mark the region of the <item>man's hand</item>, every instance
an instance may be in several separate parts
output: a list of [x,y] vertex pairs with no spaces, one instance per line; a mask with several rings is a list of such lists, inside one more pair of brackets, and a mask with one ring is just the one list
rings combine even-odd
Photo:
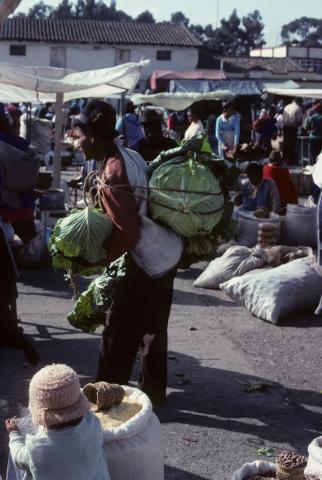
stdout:
[[17,426],[15,421],[16,417],[12,417],[14,418],[7,419],[5,422],[5,426],[8,433],[10,433],[14,431],[16,431],[18,432],[19,430]]

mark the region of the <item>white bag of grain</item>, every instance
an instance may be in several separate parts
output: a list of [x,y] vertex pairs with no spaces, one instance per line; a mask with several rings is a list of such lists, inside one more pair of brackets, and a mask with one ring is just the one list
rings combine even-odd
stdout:
[[276,473],[276,467],[274,463],[263,461],[255,461],[253,462],[244,464],[241,468],[233,473],[231,480],[245,480],[249,476],[259,474],[270,473],[268,472]]
[[164,450],[160,422],[152,410],[152,405],[150,399],[141,391],[135,388],[123,386],[126,392],[126,396],[129,401],[141,405],[141,410],[126,422],[118,426],[104,429],[104,449],[106,453],[111,480],[131,480],[135,479],[146,480],[164,480]]
[[322,436],[316,438],[309,444],[308,449],[309,454],[307,464],[305,471],[305,475],[315,475],[322,480]]

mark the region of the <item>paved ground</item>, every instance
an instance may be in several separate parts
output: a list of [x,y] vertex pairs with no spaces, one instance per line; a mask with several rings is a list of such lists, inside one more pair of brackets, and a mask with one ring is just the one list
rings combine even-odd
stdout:
[[[252,317],[246,310],[236,305],[220,292],[193,289],[192,282],[201,270],[202,264],[191,269],[179,272],[175,284],[175,294],[169,330],[169,394],[167,404],[156,412],[161,420],[166,444],[166,479],[191,480],[228,480],[234,470],[245,462],[260,458],[257,451],[261,446],[274,447],[277,451],[285,447],[306,452],[308,443],[322,431],[322,394],[321,348],[322,320],[306,313],[287,320],[277,327]],[[86,335],[69,326],[65,318],[72,305],[71,292],[64,282],[62,274],[46,269],[22,271],[18,308],[26,333],[34,339],[43,364],[56,361],[69,363],[81,376],[81,382],[85,383],[94,377],[100,334]],[[21,405],[26,405],[28,382],[34,373],[20,351],[2,350],[0,354],[0,408],[1,422],[5,417],[17,413]],[[1,426],[0,433],[0,472],[4,474],[7,452],[7,435]],[[265,392],[245,393],[248,382],[274,382],[274,387]],[[191,331],[190,326],[198,330]]]

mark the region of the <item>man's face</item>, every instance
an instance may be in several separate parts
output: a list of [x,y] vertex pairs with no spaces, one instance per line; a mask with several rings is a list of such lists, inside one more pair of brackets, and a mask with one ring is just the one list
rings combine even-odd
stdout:
[[95,159],[96,155],[95,148],[95,144],[94,137],[90,136],[89,134],[84,132],[79,128],[77,128],[76,133],[77,131],[78,139],[78,145],[82,153],[84,154],[85,160],[89,161],[93,159]]
[[261,183],[262,179],[262,175],[258,173],[252,172],[250,173],[248,173],[248,177],[251,184],[255,187],[256,187]]

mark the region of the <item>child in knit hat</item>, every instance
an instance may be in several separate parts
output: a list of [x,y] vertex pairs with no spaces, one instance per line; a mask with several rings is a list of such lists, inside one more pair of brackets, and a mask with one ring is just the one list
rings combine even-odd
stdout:
[[106,459],[103,448],[103,431],[99,420],[90,410],[90,405],[80,388],[79,378],[73,369],[64,364],[53,364],[43,368],[35,374],[30,383],[29,390],[29,408],[34,425],[39,427],[36,434],[23,436],[18,429],[14,418],[6,420],[6,427],[10,437],[9,445],[11,457],[15,466],[16,478],[26,480],[110,480]]

